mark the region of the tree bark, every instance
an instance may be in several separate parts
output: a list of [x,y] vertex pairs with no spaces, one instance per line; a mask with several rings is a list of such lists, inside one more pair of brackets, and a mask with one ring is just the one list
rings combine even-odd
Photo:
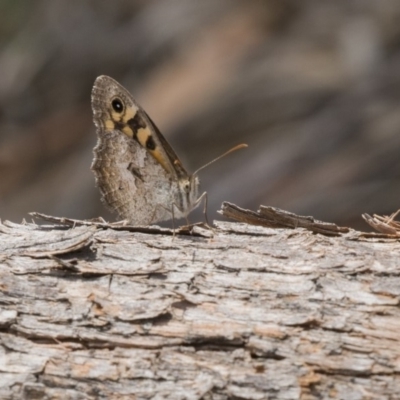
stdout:
[[214,232],[197,226],[192,235],[171,235],[170,231],[156,228],[140,229],[98,223],[69,227],[61,224],[41,225],[4,222],[0,226],[0,399],[292,399],[396,399],[400,392],[400,244],[398,239],[366,236],[352,231],[336,236],[325,236],[302,229],[274,229],[237,223],[217,222]]

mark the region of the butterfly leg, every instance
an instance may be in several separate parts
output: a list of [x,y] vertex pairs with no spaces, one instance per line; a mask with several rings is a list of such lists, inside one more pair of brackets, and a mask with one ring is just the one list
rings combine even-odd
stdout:
[[175,219],[174,208],[175,204],[173,202],[171,211],[172,217],[172,223],[173,233],[173,237],[175,237]]
[[203,212],[205,219],[206,224],[208,228],[213,229],[208,220],[208,216],[207,212],[208,206],[208,196],[207,192],[203,192],[199,198],[197,199],[193,208],[196,208],[201,202],[204,198],[204,205]]

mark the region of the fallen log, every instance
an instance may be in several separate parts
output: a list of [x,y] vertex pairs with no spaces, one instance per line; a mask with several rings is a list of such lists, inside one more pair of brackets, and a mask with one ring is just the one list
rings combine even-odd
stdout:
[[400,392],[400,245],[399,238],[337,229],[334,236],[315,233],[304,228],[271,228],[240,223],[217,222],[213,231],[201,226],[173,234],[170,230],[155,227],[141,228],[98,222],[54,218],[47,224],[3,222],[0,226],[0,399],[28,398],[97,399],[245,399],[396,398]]

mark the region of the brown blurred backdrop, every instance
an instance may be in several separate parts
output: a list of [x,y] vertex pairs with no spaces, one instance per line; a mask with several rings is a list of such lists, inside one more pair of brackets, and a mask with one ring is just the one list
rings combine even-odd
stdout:
[[106,74],[115,78],[131,91],[175,148],[188,170],[192,171],[235,144],[246,141],[249,147],[218,162],[201,173],[202,188],[209,192],[209,216],[214,219],[223,199],[254,210],[260,204],[275,206],[357,228],[368,229],[361,219],[360,213],[390,213],[400,207],[400,2],[396,0],[255,0],[251,1],[217,0],[117,0],[109,1],[87,0],[0,0],[0,218],[18,222],[31,211],[78,218],[104,217],[113,220],[101,204],[90,167],[93,147],[96,141],[90,106],[90,90],[96,76]]

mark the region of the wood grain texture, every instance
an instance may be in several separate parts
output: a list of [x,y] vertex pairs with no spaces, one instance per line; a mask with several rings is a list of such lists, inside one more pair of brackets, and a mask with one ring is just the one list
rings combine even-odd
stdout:
[[400,393],[400,257],[400,242],[394,239],[364,238],[349,234],[336,237],[321,236],[302,229],[274,229],[242,224],[219,222],[212,238],[201,237],[201,228],[195,236],[152,234],[92,226],[20,225],[5,222],[0,225],[0,399],[264,399],[268,398],[291,399],[393,399]]

